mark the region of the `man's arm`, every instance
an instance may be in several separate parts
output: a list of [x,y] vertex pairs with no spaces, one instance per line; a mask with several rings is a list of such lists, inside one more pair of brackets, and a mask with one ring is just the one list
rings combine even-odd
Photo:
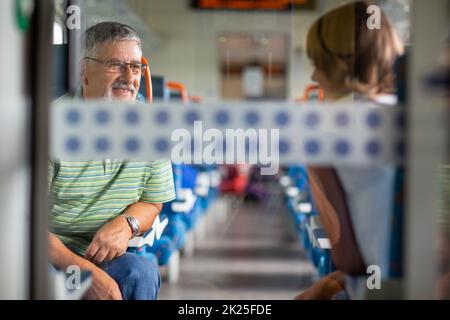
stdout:
[[65,270],[72,265],[76,265],[81,269],[90,271],[92,274],[92,285],[87,294],[87,298],[94,299],[117,300],[122,300],[122,296],[119,288],[116,282],[104,271],[89,261],[77,255],[70,250],[53,234],[49,232],[49,248],[50,260],[53,265],[60,269]]
[[160,203],[156,204],[150,203],[138,202],[129,206],[124,213],[130,216],[134,217],[139,221],[140,225],[140,229],[138,234],[142,234],[150,230],[153,224],[155,219],[161,211],[163,205]]
[[[125,253],[128,247],[128,242],[132,235],[132,231],[126,219],[122,216],[119,216],[102,226],[97,232],[87,250],[84,258],[98,265],[105,261],[109,261]],[[160,212],[162,208],[162,204],[157,204],[138,202],[128,206],[124,213],[137,219],[140,226],[139,234],[145,233],[147,231],[151,228],[156,217]]]
[[[151,173],[144,186],[139,201],[128,206],[124,213],[134,217],[138,220],[140,227],[139,233],[142,233],[150,229],[156,217],[160,212],[162,208],[162,204],[171,201],[175,198],[175,192],[171,160],[157,160],[151,164]],[[128,242],[132,235],[132,231],[125,217],[120,216],[107,223],[98,230],[86,252],[85,258],[97,264],[102,262],[111,260],[125,253],[128,247]]]

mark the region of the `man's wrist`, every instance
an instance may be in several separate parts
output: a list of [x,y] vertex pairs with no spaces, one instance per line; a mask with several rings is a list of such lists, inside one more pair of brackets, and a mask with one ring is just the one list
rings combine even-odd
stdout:
[[125,214],[120,215],[125,219],[131,231],[131,235],[130,240],[139,234],[140,226],[139,222],[135,217]]

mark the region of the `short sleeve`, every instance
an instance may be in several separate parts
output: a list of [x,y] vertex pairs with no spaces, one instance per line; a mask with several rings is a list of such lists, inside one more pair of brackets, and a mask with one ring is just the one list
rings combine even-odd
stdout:
[[50,190],[52,183],[57,172],[57,163],[51,160],[49,160],[48,163],[48,189]]
[[144,186],[144,189],[140,199],[141,202],[152,203],[163,203],[171,201],[175,199],[175,191],[173,175],[172,169],[172,165],[170,160],[159,160],[152,163],[151,168],[151,174]]
[[393,213],[395,167],[383,166],[367,168],[363,167],[347,167],[339,166],[336,169],[345,192],[352,222],[353,229],[364,260],[367,265],[378,265],[383,270],[389,270],[389,260],[391,229],[391,224]]

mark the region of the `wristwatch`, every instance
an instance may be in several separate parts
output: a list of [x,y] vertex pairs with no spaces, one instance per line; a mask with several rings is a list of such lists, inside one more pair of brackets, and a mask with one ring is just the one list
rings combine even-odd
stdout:
[[129,215],[123,214],[122,215],[127,221],[132,231],[132,235],[131,238],[133,238],[138,234],[140,226],[139,221],[134,217]]

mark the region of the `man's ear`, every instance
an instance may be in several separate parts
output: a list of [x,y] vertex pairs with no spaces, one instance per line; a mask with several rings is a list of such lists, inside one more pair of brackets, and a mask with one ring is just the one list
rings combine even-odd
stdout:
[[84,85],[88,85],[88,81],[86,73],[87,73],[87,65],[85,60],[84,59],[80,61],[80,74],[81,84]]

